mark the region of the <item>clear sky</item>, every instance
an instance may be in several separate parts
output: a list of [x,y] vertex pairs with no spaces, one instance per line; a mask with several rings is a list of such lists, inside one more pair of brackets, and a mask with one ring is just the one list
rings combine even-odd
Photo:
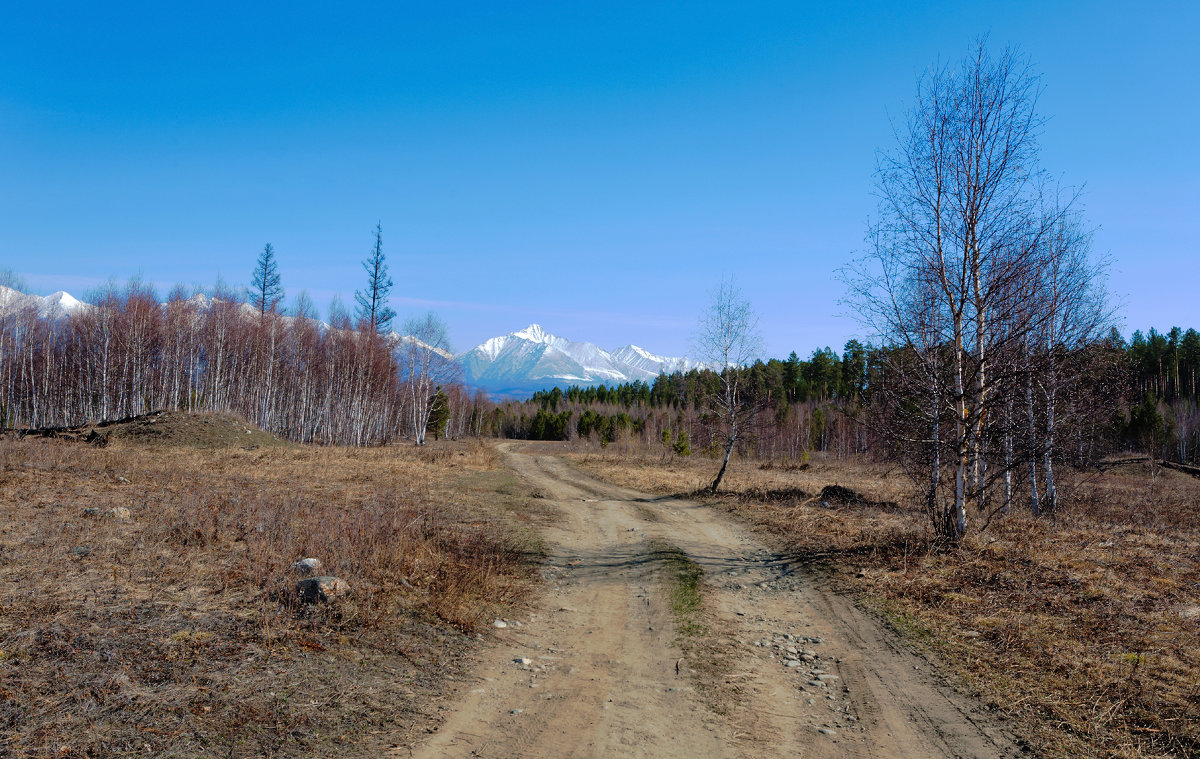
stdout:
[[976,35],[1022,48],[1043,75],[1043,163],[1068,184],[1082,184],[1098,251],[1113,257],[1112,289],[1122,303],[1125,329],[1200,325],[1200,2],[688,3],[556,2],[539,3],[386,3],[350,10],[344,3],[7,3],[0,29],[0,266],[17,270],[38,294],[65,289],[79,296],[106,279],[139,275],[165,294],[172,283],[245,285],[264,242],[275,245],[288,298],[307,289],[323,311],[337,292],[351,306],[378,220],[395,284],[393,305],[402,317],[433,308],[449,323],[456,350],[537,321],[556,334],[615,347],[631,342],[660,353],[685,353],[707,290],[732,273],[759,311],[770,356],[841,345],[859,329],[838,304],[842,291],[834,272],[860,248],[869,215],[875,153],[892,145],[891,122],[910,103],[919,74],[939,60],[958,60]]

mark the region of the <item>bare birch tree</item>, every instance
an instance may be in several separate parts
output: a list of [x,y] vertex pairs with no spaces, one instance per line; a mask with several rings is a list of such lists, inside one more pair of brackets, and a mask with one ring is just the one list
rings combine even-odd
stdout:
[[711,366],[715,372],[719,372],[719,384],[716,391],[707,393],[705,400],[706,408],[715,416],[724,435],[724,457],[718,473],[710,486],[712,492],[716,492],[725,474],[734,449],[742,434],[742,423],[751,410],[745,402],[745,395],[742,383],[742,369],[761,353],[761,338],[758,331],[758,318],[749,302],[732,280],[723,280],[711,296],[710,303],[701,314],[698,331],[695,337],[695,349],[697,358]]
[[431,311],[422,316],[408,320],[403,327],[404,334],[397,349],[400,361],[401,381],[407,393],[408,414],[414,439],[417,445],[424,445],[426,433],[436,396],[441,387],[459,380],[460,369],[451,350],[445,323]]
[[[937,535],[957,541],[967,529],[967,502],[974,500],[980,514],[987,514],[986,493],[999,476],[1011,482],[1010,471],[1017,463],[1002,432],[999,436],[1006,448],[1000,466],[988,466],[996,458],[990,449],[1002,419],[1012,432],[1015,380],[1037,369],[1029,360],[1032,343],[1051,317],[1045,309],[1029,308],[1043,290],[1039,273],[1065,253],[1052,245],[1054,232],[1071,213],[1071,202],[1048,206],[1041,201],[1046,183],[1038,162],[1037,138],[1043,122],[1036,112],[1038,81],[1025,60],[1009,50],[994,58],[980,39],[960,65],[932,70],[919,81],[916,103],[897,132],[897,148],[881,156],[876,181],[880,218],[871,231],[867,255],[849,269],[850,301],[867,326],[908,365],[892,367],[897,375],[912,377],[916,365],[927,386],[920,402],[900,406],[926,419],[929,472],[922,479]],[[943,462],[951,462],[953,491],[943,498],[939,493]]]

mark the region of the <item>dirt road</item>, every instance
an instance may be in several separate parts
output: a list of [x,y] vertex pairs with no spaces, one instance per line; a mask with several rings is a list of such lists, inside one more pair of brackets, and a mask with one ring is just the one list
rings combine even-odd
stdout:
[[[890,635],[842,598],[824,591],[766,550],[749,533],[719,513],[686,501],[654,498],[590,479],[556,458],[508,446],[504,461],[560,508],[563,518],[546,533],[551,549],[544,602],[538,612],[496,631],[500,645],[489,648],[447,722],[413,753],[420,757],[846,757],[1006,757],[1021,755],[1013,741],[970,701],[937,685],[925,662],[899,649]],[[663,564],[653,547],[665,544],[680,548],[706,571],[702,586],[707,626],[703,650],[712,667],[681,659]]]

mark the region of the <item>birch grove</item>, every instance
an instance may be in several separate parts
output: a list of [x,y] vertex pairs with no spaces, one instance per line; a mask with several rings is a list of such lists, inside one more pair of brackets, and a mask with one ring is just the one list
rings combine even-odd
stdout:
[[[933,70],[920,80],[916,103],[897,132],[897,148],[882,156],[878,171],[879,221],[872,227],[867,254],[849,270],[850,301],[882,345],[892,347],[883,366],[892,405],[883,407],[882,426],[923,487],[935,532],[954,542],[966,532],[972,514],[985,521],[1010,508],[1016,467],[1027,464],[1030,505],[1035,514],[1055,510],[1054,463],[1070,355],[1099,338],[1106,325],[1102,268],[1093,262],[1074,198],[1051,186],[1039,165],[1037,139],[1043,122],[1036,112],[1037,82],[1026,62],[1009,50],[994,58],[980,41],[960,65]],[[991,495],[1000,482],[1002,489],[998,504]]]
[[[0,312],[0,420],[5,428],[63,427],[135,416],[157,409],[233,412],[280,436],[305,443],[372,445],[394,441],[409,429],[410,392],[401,381],[400,360],[385,337],[369,329],[321,328],[304,297],[296,317],[241,304],[235,294],[218,289],[212,297],[173,291],[165,304],[158,303],[151,290],[135,280],[123,288],[106,287],[90,307],[62,319],[41,318],[33,308]],[[459,391],[449,397],[463,399]]]

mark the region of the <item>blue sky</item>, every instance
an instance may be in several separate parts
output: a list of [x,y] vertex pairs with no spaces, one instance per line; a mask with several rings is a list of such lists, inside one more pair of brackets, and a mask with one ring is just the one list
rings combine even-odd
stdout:
[[329,3],[215,4],[11,4],[0,32],[0,268],[14,268],[40,294],[63,288],[79,295],[107,279],[139,275],[165,293],[172,283],[245,285],[264,242],[275,245],[288,298],[306,289],[324,311],[335,293],[351,304],[378,220],[394,280],[393,305],[402,317],[432,308],[447,321],[457,350],[536,321],[557,334],[614,347],[632,342],[661,353],[685,353],[708,290],[733,273],[759,312],[770,355],[841,345],[859,329],[843,310],[835,271],[862,247],[876,151],[891,146],[891,124],[911,100],[919,74],[937,61],[958,60],[976,35],[1022,48],[1043,76],[1043,164],[1068,184],[1082,185],[1098,251],[1113,258],[1111,285],[1129,330],[1200,325],[1196,296],[1200,275],[1200,82],[1195,41],[1200,5],[1193,3],[619,3],[397,3],[351,9]]

